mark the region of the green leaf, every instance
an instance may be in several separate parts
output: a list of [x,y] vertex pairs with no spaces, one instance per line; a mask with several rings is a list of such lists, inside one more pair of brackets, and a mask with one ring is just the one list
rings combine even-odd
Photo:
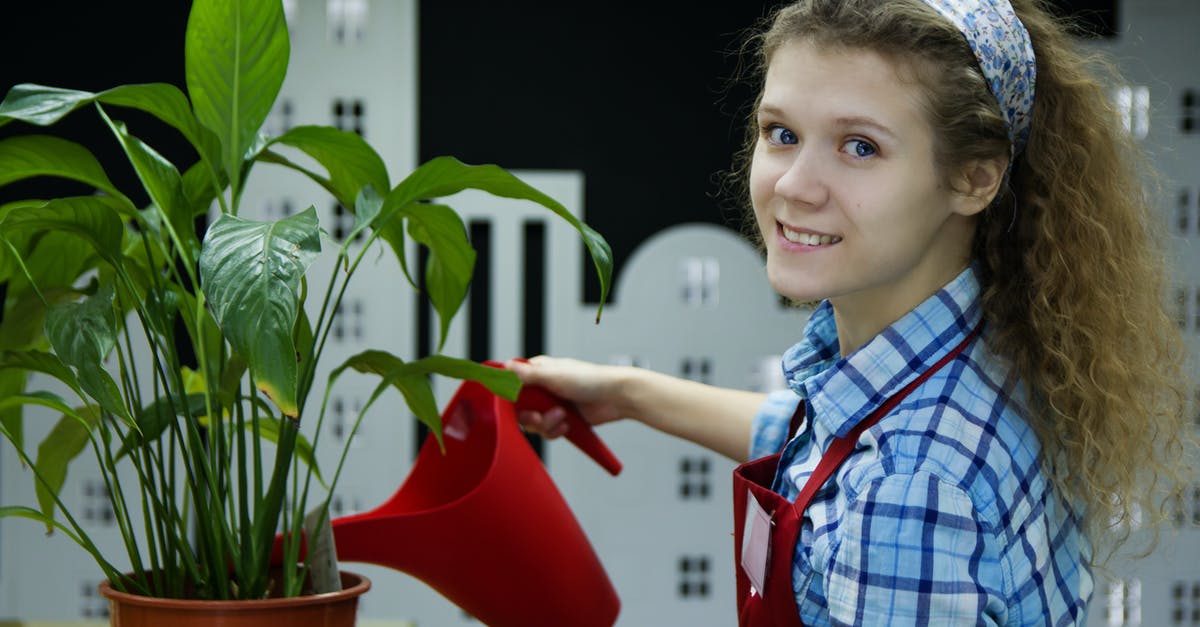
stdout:
[[408,222],[408,233],[414,241],[426,246],[430,252],[426,269],[426,290],[440,320],[438,351],[444,344],[452,321],[465,299],[473,274],[476,252],[467,237],[465,226],[457,213],[449,207],[437,204],[415,203],[404,212]]
[[37,372],[51,376],[82,395],[82,391],[79,382],[72,371],[54,354],[42,351],[31,350],[27,351],[10,351],[0,352],[0,373],[13,370],[28,372]]
[[[12,295],[32,290],[31,280],[43,294],[56,288],[68,288],[73,286],[83,274],[94,269],[101,260],[89,246],[80,246],[78,236],[65,232],[52,231],[32,236],[32,251],[24,255],[23,262],[30,275],[19,269],[10,277],[9,294]],[[7,240],[9,233],[0,230],[0,245]],[[19,237],[21,233],[13,233]]]
[[17,120],[44,127],[53,125],[81,106],[94,102],[136,109],[150,114],[179,131],[192,145],[202,157],[215,166],[219,165],[219,145],[215,135],[199,123],[192,113],[190,104],[180,88],[168,83],[123,85],[97,94],[89,92],[27,83],[14,86],[0,105],[0,126],[10,121]]
[[415,201],[448,196],[467,189],[477,189],[501,197],[530,200],[542,205],[568,222],[580,233],[593,261],[601,283],[601,296],[597,314],[598,321],[611,286],[612,264],[611,248],[601,235],[583,223],[558,202],[496,165],[468,165],[452,157],[438,157],[420,166],[394,188],[387,196],[379,220],[390,220],[389,211],[401,211]]
[[46,335],[59,358],[67,365],[75,369],[80,387],[105,410],[120,417],[129,425],[134,425],[133,417],[125,405],[118,386],[104,366],[104,360],[114,348],[118,331],[118,327],[113,302],[113,286],[109,284],[100,288],[96,294],[77,303],[64,303],[50,307],[46,317]]
[[134,205],[111,182],[99,162],[89,150],[79,144],[53,136],[41,135],[20,135],[0,140],[0,187],[16,181],[39,176],[52,176],[79,181],[122,200],[123,213],[132,215]]
[[[372,185],[366,185],[360,189],[354,203],[355,225],[346,237],[341,249],[342,255],[347,255],[348,250],[359,234],[368,229],[382,208],[383,199]],[[404,271],[407,275],[407,267]]]
[[[184,195],[194,217],[207,213],[216,199],[219,190],[215,188],[209,172],[203,163],[196,163],[187,169],[182,176],[182,186]],[[217,184],[222,190],[228,183],[228,177],[221,170],[218,174]]]
[[360,189],[369,184],[377,190],[390,190],[389,178],[383,159],[363,138],[356,133],[325,126],[296,126],[271,142],[287,145],[302,151],[314,159],[327,170],[331,189],[338,202],[352,212],[355,208],[355,201]]
[[40,126],[51,126],[79,107],[92,101],[96,97],[94,93],[70,89],[64,89],[26,83],[13,86],[0,104],[0,126],[14,120]]
[[[48,518],[53,519],[56,505],[56,499],[66,478],[68,464],[81,453],[89,440],[91,431],[99,421],[99,414],[82,407],[82,413],[69,412],[57,421],[54,427],[39,445],[35,465],[44,482],[39,481],[35,482],[37,497],[42,513]],[[47,531],[52,531],[52,527],[48,526]]]
[[173,164],[139,139],[129,134],[124,124],[112,121],[105,115],[106,120],[122,146],[151,201],[153,206],[158,208],[170,224],[180,246],[184,247],[188,264],[194,257],[199,246],[192,221],[193,213],[184,193],[182,178]]
[[188,140],[200,157],[208,162],[215,169],[219,170],[221,164],[219,140],[213,132],[207,128],[193,115],[191,105],[182,91],[174,85],[168,83],[128,84],[99,93],[96,98],[101,103],[140,110],[150,114],[179,131]]
[[427,426],[442,446],[442,426],[436,400],[426,372],[419,367],[406,363],[399,358],[384,351],[370,350],[352,356],[331,372],[328,378],[327,389],[331,389],[339,376],[348,368],[364,373],[380,375],[382,379],[363,408],[363,412],[389,387],[394,387],[402,394],[408,407],[419,421]]
[[[180,303],[179,307],[180,317],[184,324],[188,337],[189,344],[196,350],[198,360],[202,348],[209,370],[203,373],[205,380],[212,381],[219,377],[220,360],[218,358],[222,351],[224,340],[221,330],[209,309],[197,307],[196,294],[173,282],[169,287]],[[203,343],[200,337],[203,333]]]
[[118,264],[121,257],[125,230],[124,222],[120,214],[122,204],[113,198],[94,196],[54,198],[41,204],[21,207],[7,213],[0,223],[0,228],[10,233],[17,230],[66,232],[84,240],[104,259],[114,266]]
[[336,380],[345,369],[352,369],[362,373],[379,375],[382,379],[368,401],[367,407],[390,386],[400,391],[414,415],[434,433],[440,447],[442,440],[442,428],[441,419],[429,381],[429,375],[435,374],[455,378],[477,381],[496,394],[515,401],[521,385],[520,379],[510,371],[443,355],[434,355],[410,362],[405,362],[398,357],[385,351],[367,350],[351,357],[331,372],[327,386],[331,388]]
[[217,321],[233,349],[246,357],[257,384],[287,416],[297,417],[297,395],[298,370],[292,333],[300,303],[300,282],[305,272],[321,249],[315,209],[311,207],[300,214],[274,222],[259,222],[223,215],[214,222],[206,235],[200,259],[200,272],[203,291],[211,306]]
[[47,391],[33,391],[26,394],[15,394],[5,397],[0,397],[0,412],[10,409],[30,405],[36,405],[46,407],[68,416],[73,416],[81,420],[76,410],[70,407],[62,398],[55,394]]
[[187,89],[197,118],[219,138],[224,169],[235,180],[240,175],[241,163],[272,107],[285,77],[290,51],[287,28],[281,3],[256,0],[215,0],[208,2],[194,2],[190,10],[185,40],[185,70]]
[[475,381],[483,385],[493,393],[511,401],[515,401],[522,385],[516,374],[506,369],[489,366],[472,361],[443,355],[431,355],[410,363],[415,367],[425,372],[458,379]]
[[11,293],[6,296],[5,306],[6,310],[4,323],[0,325],[0,351],[13,351],[48,348],[48,343],[43,332],[47,306],[70,301],[78,297],[79,293],[72,289],[52,288],[41,290],[41,295],[46,299],[46,303],[30,290]]
[[0,506],[0,519],[7,518],[18,517],[30,519],[40,522],[46,525],[48,529],[57,529],[61,531],[69,537],[77,544],[85,549],[89,548],[87,544],[69,528],[53,519],[32,508],[21,506]]
[[[20,450],[24,445],[23,414],[21,405],[0,407],[0,428],[5,429],[13,440],[14,445]],[[0,399],[18,397],[25,389],[28,377],[28,372],[20,369],[0,369]]]

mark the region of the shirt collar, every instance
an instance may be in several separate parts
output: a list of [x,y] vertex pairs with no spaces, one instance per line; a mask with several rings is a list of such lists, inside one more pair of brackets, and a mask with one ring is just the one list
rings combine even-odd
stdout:
[[840,357],[836,325],[831,304],[824,300],[809,318],[802,340],[783,355],[783,373],[789,387],[810,404],[812,419],[820,423],[837,437],[843,437],[873,410],[952,349],[978,324],[982,314],[979,304],[980,286],[973,267],[969,267],[938,291],[849,356]]

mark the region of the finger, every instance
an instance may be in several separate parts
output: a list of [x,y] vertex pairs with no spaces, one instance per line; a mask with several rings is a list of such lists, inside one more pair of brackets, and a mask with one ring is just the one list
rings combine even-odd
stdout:
[[551,439],[560,437],[566,434],[570,428],[570,423],[563,421],[558,423],[548,430],[544,435],[545,438]]
[[530,431],[541,432],[545,429],[545,422],[541,413],[529,410],[517,411],[518,424],[523,428]]

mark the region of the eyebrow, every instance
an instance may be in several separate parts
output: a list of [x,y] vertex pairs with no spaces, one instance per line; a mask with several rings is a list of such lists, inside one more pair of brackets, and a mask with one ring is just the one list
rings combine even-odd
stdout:
[[896,134],[889,128],[871,118],[862,116],[837,117],[834,121],[838,126],[862,126],[869,127],[894,139],[897,138]]

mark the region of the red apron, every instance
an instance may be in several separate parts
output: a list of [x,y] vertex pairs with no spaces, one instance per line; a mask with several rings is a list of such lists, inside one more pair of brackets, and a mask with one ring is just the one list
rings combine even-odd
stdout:
[[[835,438],[802,489],[794,504],[771,489],[781,453],[743,463],[735,469],[733,477],[735,563],[739,627],[803,627],[792,584],[793,558],[801,527],[803,515],[816,493],[853,451],[861,433],[875,424],[913,390],[961,352],[979,332],[977,327],[954,349],[870,414],[843,438]],[[752,495],[761,511],[768,541],[762,591],[753,587],[749,576],[743,566],[743,542],[749,506],[748,492]],[[788,433],[793,436],[805,411],[802,402],[792,418]]]

